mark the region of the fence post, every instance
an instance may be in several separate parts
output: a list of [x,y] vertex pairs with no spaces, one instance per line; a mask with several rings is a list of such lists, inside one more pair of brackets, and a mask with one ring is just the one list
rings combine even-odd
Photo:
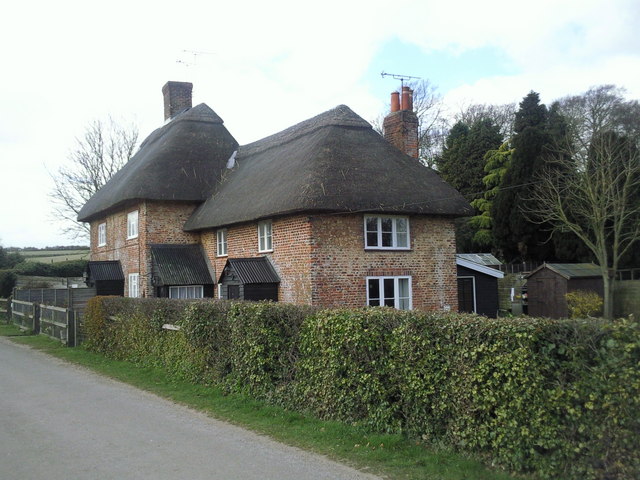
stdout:
[[33,303],[33,310],[32,308],[33,316],[32,322],[33,328],[33,333],[35,334],[39,334],[40,332],[40,307],[38,303]]
[[76,324],[75,317],[75,312],[69,308],[67,310],[67,347],[75,347],[76,343],[75,324]]

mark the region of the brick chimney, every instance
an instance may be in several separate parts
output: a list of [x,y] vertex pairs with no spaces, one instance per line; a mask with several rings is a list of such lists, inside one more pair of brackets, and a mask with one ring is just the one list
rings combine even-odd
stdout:
[[384,138],[397,148],[411,157],[418,158],[418,120],[417,116],[413,110],[413,92],[409,87],[403,86],[401,93],[397,92],[391,92],[391,112],[385,118],[383,124]]
[[165,121],[172,118],[182,111],[192,107],[192,83],[186,82],[169,81],[163,86],[162,91],[164,98],[164,117]]

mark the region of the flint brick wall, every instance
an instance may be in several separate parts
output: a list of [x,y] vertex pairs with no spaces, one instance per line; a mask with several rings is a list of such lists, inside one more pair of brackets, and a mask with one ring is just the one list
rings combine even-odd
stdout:
[[452,220],[429,217],[410,217],[411,251],[364,250],[364,215],[325,215],[312,218],[313,246],[312,262],[313,280],[312,304],[328,307],[360,307],[366,305],[366,276],[411,276],[413,308],[423,310],[440,310],[446,308],[457,311],[457,291],[454,226]]
[[[423,217],[410,217],[411,251],[372,251],[364,249],[364,215],[350,215],[297,216],[273,220],[272,233],[274,251],[266,254],[258,252],[257,222],[227,228],[228,256],[234,258],[268,256],[282,280],[279,291],[279,301],[328,307],[363,307],[366,303],[366,276],[411,276],[413,304],[414,309],[433,310],[448,308],[457,311],[457,290],[454,229],[452,220]],[[202,242],[219,278],[228,257],[216,257],[216,232],[202,233]]]
[[[95,261],[114,260],[120,260],[125,279],[125,297],[129,293],[128,277],[129,273],[138,273],[140,281],[140,296],[154,296],[153,288],[150,284],[151,258],[149,244],[164,243],[177,244],[196,243],[200,242],[200,234],[186,233],[182,229],[185,221],[197,205],[174,202],[149,202],[145,201],[101,219],[91,222],[91,260]],[[138,210],[138,238],[127,239],[127,217],[129,213]],[[106,246],[98,247],[98,225],[106,222]]]
[[281,279],[278,295],[280,301],[297,304],[311,304],[311,278],[310,263],[311,253],[310,224],[307,215],[272,219],[272,236],[273,252],[265,253],[258,252],[258,222],[228,227],[227,232],[227,248],[228,256],[218,257],[216,252],[217,244],[215,231],[203,232],[202,237],[202,242],[211,264],[215,266],[216,283],[222,271],[228,258],[243,258],[263,256],[267,256]]

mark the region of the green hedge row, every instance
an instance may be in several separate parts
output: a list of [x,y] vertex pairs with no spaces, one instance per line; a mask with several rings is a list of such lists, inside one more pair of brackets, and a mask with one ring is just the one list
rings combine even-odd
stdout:
[[[486,457],[491,462],[517,472],[534,472],[539,478],[586,479],[617,479],[640,478],[640,326],[627,321],[523,319],[488,319],[472,315],[408,312],[379,308],[356,310],[320,310],[277,303],[181,302],[171,300],[98,298],[92,300],[84,320],[89,348],[144,365],[161,366],[174,375],[194,381],[220,385],[231,392],[243,392],[295,410],[310,412],[320,417],[366,425],[378,431],[403,433],[426,442],[435,442]],[[181,326],[179,332],[161,329],[164,322]]]

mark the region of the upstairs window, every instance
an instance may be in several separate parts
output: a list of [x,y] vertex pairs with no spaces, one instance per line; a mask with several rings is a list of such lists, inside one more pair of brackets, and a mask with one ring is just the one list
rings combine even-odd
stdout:
[[409,221],[408,217],[391,216],[365,216],[365,249],[409,249]]
[[217,239],[217,247],[216,252],[217,256],[227,256],[227,229],[220,229],[216,231]]
[[130,212],[127,217],[127,239],[138,238],[138,210]]
[[98,225],[98,246],[105,246],[106,244],[106,223],[102,223]]
[[367,277],[367,306],[387,306],[402,310],[412,310],[411,277]]
[[272,238],[272,220],[260,222],[258,224],[258,247],[259,252],[269,252],[273,251]]

